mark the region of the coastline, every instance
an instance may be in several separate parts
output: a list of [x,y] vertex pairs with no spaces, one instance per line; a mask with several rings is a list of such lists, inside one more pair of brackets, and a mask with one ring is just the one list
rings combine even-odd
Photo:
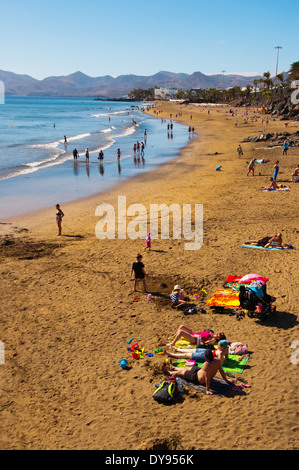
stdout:
[[[189,105],[162,103],[151,111],[163,110],[159,116],[169,119],[169,114],[182,113],[177,119],[186,125],[194,125],[198,136],[189,142],[178,157],[149,172],[136,176],[108,192],[64,205],[63,237],[56,237],[55,207],[8,220],[13,244],[1,247],[4,310],[1,338],[5,345],[4,385],[1,400],[4,411],[2,449],[61,449],[146,450],[162,444],[166,450],[222,449],[274,450],[298,448],[298,429],[293,419],[296,414],[298,394],[296,366],[291,361],[291,342],[298,339],[296,289],[298,274],[297,252],[262,252],[239,247],[246,239],[258,237],[270,232],[282,231],[284,241],[298,246],[298,233],[293,210],[296,206],[298,188],[295,183],[289,183],[291,190],[286,193],[262,193],[258,188],[268,183],[276,159],[280,160],[279,182],[289,180],[290,170],[297,165],[298,149],[290,150],[289,157],[281,157],[281,149],[266,150],[264,145],[243,144],[244,155],[239,161],[236,148],[244,138],[259,131],[260,122],[243,124],[242,109],[236,109],[238,124],[220,108],[208,110]],[[134,362],[126,350],[127,340],[133,337],[149,352],[166,343],[168,338],[182,323],[197,331],[206,328],[225,332],[229,340],[248,344],[251,354],[244,377],[252,387],[245,395],[229,399],[206,396],[188,389],[181,405],[163,408],[151,400],[154,384],[164,377],[160,371],[163,355]],[[144,252],[144,240],[98,240],[95,236],[95,208],[101,201],[115,205],[118,195],[127,196],[127,204],[142,203],[147,209],[151,203],[204,204],[204,244],[200,251],[185,251],[181,240],[153,240],[151,253]],[[185,316],[170,307],[167,294],[177,282],[191,298],[203,287],[210,295],[222,285],[228,275],[244,275],[250,272],[256,272],[269,278],[268,292],[277,298],[277,316],[266,325],[247,317],[238,323],[235,317],[213,313]],[[137,293],[139,300],[135,302],[129,277],[132,262],[138,251],[142,252],[146,271],[154,276],[147,286],[154,299],[150,303],[142,292]],[[247,161],[254,155],[264,159],[267,155],[271,162],[259,168],[255,177],[247,176]],[[123,356],[129,361],[130,369],[122,372],[118,363]],[[270,122],[268,129],[283,130],[283,122]],[[198,427],[198,411],[205,418]],[[214,170],[222,164],[220,173]],[[29,232],[17,232],[25,227]],[[207,307],[202,300],[198,305]]]

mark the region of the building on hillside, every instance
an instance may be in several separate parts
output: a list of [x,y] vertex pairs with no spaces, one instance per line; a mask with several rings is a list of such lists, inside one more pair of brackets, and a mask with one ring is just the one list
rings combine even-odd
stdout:
[[155,88],[155,98],[158,99],[168,99],[174,96],[178,93],[178,90],[173,88],[165,88],[159,87],[161,88]]

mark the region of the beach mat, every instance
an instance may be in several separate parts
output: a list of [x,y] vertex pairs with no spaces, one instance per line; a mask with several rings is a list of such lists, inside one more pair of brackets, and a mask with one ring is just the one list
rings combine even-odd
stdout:
[[[224,359],[223,365],[222,367],[224,371],[224,372],[228,373],[237,374],[242,374],[246,366],[249,356],[246,357],[241,360],[239,360],[241,356],[229,354],[228,359]],[[173,365],[177,367],[185,367],[187,359],[174,359],[173,357]],[[202,367],[204,363],[195,362],[198,367]]]
[[[246,366],[249,356],[245,357],[241,360],[238,360],[242,357],[239,355],[229,354],[227,359],[224,359],[223,365],[223,369],[225,373],[241,374],[244,370]],[[180,348],[186,348],[188,351],[188,346],[190,345],[189,341],[182,339],[176,342],[175,347]],[[179,359],[173,359],[173,365],[180,367],[185,367],[187,359],[183,358]],[[202,368],[203,363],[198,363],[195,364]]]
[[[221,378],[212,378],[210,385],[210,391],[212,391],[214,395],[221,396],[232,397],[236,395],[246,395],[246,392],[242,389],[233,385],[228,384]],[[182,378],[181,381],[183,385],[206,394],[206,385],[196,385],[190,382],[189,382]]]
[[244,244],[240,246],[242,247],[251,248],[253,248],[267,250],[272,250],[281,251],[285,249],[295,249],[294,247],[286,246],[282,245],[284,246],[280,247],[270,246],[266,248],[262,246],[246,244]]

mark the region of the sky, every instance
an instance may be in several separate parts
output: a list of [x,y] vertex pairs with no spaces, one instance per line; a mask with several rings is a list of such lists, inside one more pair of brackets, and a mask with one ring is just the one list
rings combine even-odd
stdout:
[[278,50],[274,48],[279,45],[278,73],[289,70],[291,63],[299,60],[299,0],[289,0],[285,3],[280,0],[190,0],[185,2],[176,0],[105,0],[25,0],[0,0],[0,70],[29,75],[37,79],[53,76],[67,75],[79,71],[93,77],[108,75],[115,76],[131,74],[148,76],[163,71],[192,74],[197,71],[207,74],[227,74],[260,75],[268,71],[275,76]]

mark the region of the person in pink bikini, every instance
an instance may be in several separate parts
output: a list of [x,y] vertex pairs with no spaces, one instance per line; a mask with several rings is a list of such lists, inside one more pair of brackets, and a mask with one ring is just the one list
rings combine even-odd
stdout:
[[227,338],[223,332],[215,333],[211,330],[205,330],[201,332],[194,332],[189,328],[183,325],[181,325],[174,336],[174,338],[171,342],[166,345],[169,346],[174,346],[178,340],[182,338],[190,342],[190,344],[198,345],[202,344],[204,346],[212,345],[216,342],[221,340],[225,340]]

